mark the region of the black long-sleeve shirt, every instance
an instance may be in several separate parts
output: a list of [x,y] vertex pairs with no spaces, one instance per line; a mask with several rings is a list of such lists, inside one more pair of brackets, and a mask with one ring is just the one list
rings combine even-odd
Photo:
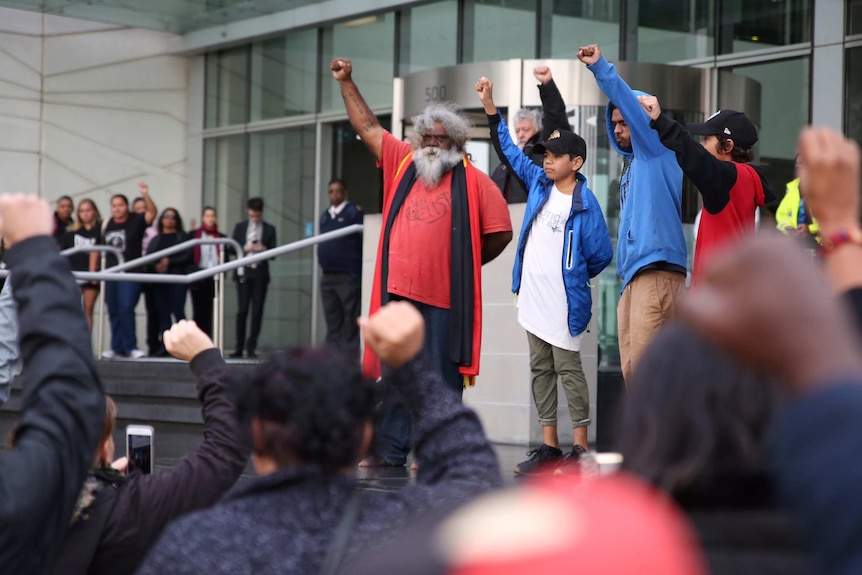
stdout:
[[81,309],[80,291],[71,274],[68,262],[58,253],[52,236],[29,238],[15,245],[7,252],[5,260],[12,271],[10,279],[17,304],[24,398],[14,446],[0,461],[0,565],[4,573],[42,573],[50,568],[62,543],[70,517],[99,439],[105,412],[104,395],[92,355],[89,330]]

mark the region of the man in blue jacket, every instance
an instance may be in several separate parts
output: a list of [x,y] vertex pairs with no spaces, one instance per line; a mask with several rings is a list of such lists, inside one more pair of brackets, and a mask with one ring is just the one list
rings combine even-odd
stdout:
[[620,180],[620,219],[616,258],[616,267],[622,282],[622,291],[617,313],[621,365],[625,382],[629,381],[637,360],[663,324],[674,316],[676,302],[684,291],[686,274],[686,247],[681,220],[682,173],[673,151],[663,146],[657,132],[650,128],[650,119],[642,108],[637,96],[646,94],[632,90],[618,75],[614,66],[603,58],[597,44],[579,48],[578,57],[595,76],[598,86],[609,99],[606,117],[608,135],[614,149],[623,156],[624,167]]
[[[321,285],[321,297],[327,329],[326,343],[359,357],[360,346],[359,329],[356,321],[360,315],[361,299],[362,234],[350,234],[318,245],[318,261],[322,271]],[[331,205],[321,214],[319,233],[331,232],[356,224],[363,224],[363,210],[347,200],[347,187],[342,179],[333,179],[328,186],[328,198]]]
[[527,206],[514,264],[512,291],[518,295],[518,322],[527,332],[533,395],[543,432],[543,445],[528,453],[531,458],[517,465],[514,473],[530,475],[551,471],[564,459],[557,433],[557,379],[559,375],[567,399],[574,433],[574,445],[566,458],[574,464],[587,447],[587,430],[590,420],[588,390],[580,359],[581,342],[590,320],[592,304],[590,278],[598,275],[612,260],[613,253],[608,230],[597,200],[588,187],[586,179],[580,172],[587,154],[586,144],[580,136],[568,130],[555,130],[532,150],[544,156],[543,168],[538,166],[516,146],[493,101],[492,82],[483,76],[475,85],[487,114],[493,142],[498,154],[508,167],[528,188]]

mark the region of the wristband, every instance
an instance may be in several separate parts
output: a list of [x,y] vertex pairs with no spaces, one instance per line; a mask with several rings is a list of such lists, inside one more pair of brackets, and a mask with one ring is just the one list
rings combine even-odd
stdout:
[[858,227],[850,229],[843,229],[823,238],[822,243],[819,249],[821,257],[826,255],[841,246],[850,243],[858,246],[862,246],[862,231]]

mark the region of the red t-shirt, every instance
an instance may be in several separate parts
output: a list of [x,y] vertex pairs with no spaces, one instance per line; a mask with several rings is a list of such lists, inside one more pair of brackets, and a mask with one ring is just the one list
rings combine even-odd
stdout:
[[[434,189],[427,188],[421,178],[417,178],[396,217],[390,232],[387,292],[426,304],[446,309],[450,307],[451,237],[451,187],[452,173],[450,170]],[[497,187],[487,175],[478,170],[480,209],[481,235],[512,230],[507,203]],[[388,132],[384,133],[381,164],[384,180],[384,204],[396,190],[393,180],[402,161],[412,150],[411,145],[397,139]]]
[[762,181],[756,170],[747,164],[735,163],[737,170],[737,180],[729,193],[730,199],[726,206],[717,214],[711,214],[703,210],[698,230],[692,278],[692,285],[696,286],[702,278],[707,263],[717,250],[728,244],[754,233],[755,229],[755,212],[757,208],[764,205],[765,199]]

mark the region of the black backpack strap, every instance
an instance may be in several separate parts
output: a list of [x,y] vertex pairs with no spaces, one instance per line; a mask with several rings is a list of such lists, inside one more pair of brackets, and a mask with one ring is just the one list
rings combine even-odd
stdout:
[[359,488],[354,488],[343,514],[328,548],[323,563],[319,572],[322,575],[334,575],[338,572],[346,550],[349,539],[361,513],[363,492]]

